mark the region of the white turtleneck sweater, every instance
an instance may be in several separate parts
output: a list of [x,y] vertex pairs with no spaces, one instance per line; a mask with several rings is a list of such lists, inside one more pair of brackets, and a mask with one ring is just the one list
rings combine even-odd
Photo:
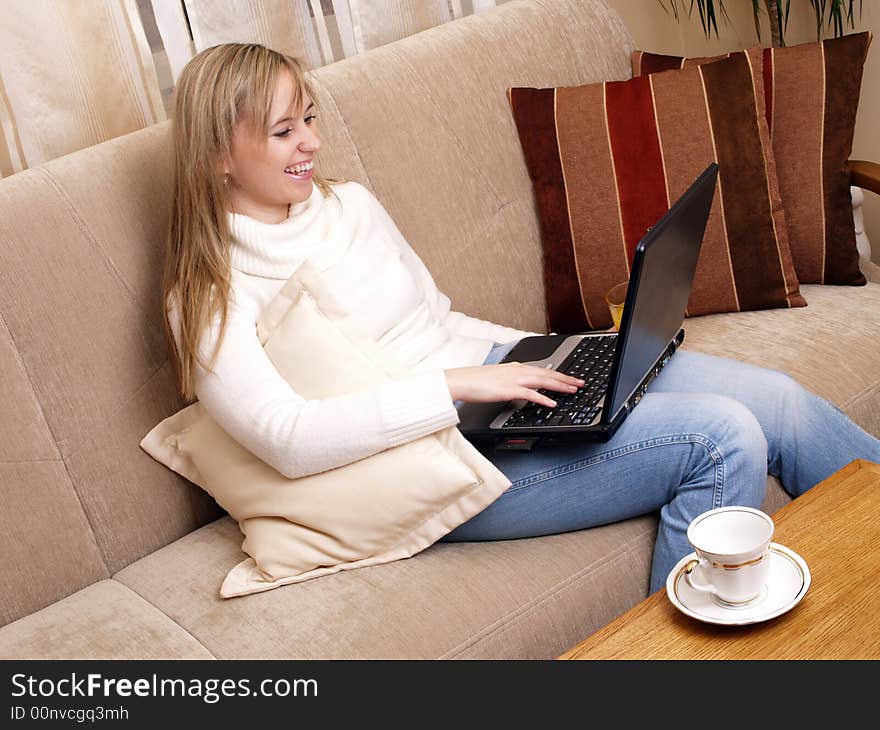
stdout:
[[[267,224],[239,214],[230,214],[232,291],[225,335],[212,374],[197,366],[194,390],[203,407],[226,432],[255,455],[290,479],[338,467],[459,423],[447,383],[444,369],[482,364],[494,342],[509,342],[532,334],[450,311],[450,299],[438,290],[430,274],[372,192],[354,181],[331,185],[338,198],[326,198],[314,184],[309,199],[291,206],[288,218],[279,224]],[[358,326],[398,362],[412,367],[409,373],[370,389],[318,400],[307,400],[297,394],[276,370],[257,339],[256,324],[260,314],[300,264],[308,257]],[[200,337],[200,356],[208,363],[219,333],[219,319]],[[177,312],[172,308],[169,314],[175,337],[179,339]]]

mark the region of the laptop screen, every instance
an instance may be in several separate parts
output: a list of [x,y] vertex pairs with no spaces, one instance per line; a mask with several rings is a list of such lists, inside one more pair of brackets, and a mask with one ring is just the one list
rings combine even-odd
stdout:
[[709,212],[714,195],[717,166],[712,164],[643,238],[636,249],[618,338],[617,369],[610,373],[609,389],[605,402],[606,420],[612,419],[638,388],[648,371],[652,368],[681,328],[684,317]]

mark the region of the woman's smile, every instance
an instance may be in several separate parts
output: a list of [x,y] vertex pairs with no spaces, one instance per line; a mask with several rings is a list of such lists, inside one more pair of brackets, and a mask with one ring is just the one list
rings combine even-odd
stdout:
[[302,163],[285,168],[284,174],[296,181],[305,181],[312,178],[314,170],[314,165],[312,161],[307,162],[309,163]]

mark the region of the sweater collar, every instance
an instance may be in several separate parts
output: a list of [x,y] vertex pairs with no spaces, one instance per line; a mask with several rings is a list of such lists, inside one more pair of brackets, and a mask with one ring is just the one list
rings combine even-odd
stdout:
[[227,213],[231,237],[230,244],[230,262],[232,267],[249,274],[270,278],[288,278],[317,240],[316,224],[324,202],[324,197],[319,188],[313,182],[311,194],[306,200],[291,205],[286,220],[276,224],[268,224],[242,214]]

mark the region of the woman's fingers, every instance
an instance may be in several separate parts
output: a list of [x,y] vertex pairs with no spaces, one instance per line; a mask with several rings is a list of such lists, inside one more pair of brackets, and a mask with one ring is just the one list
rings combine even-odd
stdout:
[[519,397],[546,407],[555,408],[558,404],[554,399],[538,391],[538,388],[566,393],[574,393],[584,384],[584,380],[558,372],[534,366],[522,366],[523,372],[520,384],[526,388],[525,393]]
[[578,388],[583,386],[584,382],[582,381],[577,381],[573,383],[570,380],[562,381],[558,379],[549,379],[544,387],[559,391],[572,393],[578,390]]
[[527,374],[523,383],[531,387],[542,387],[564,392],[574,392],[580,387],[584,385],[584,381],[561,373],[555,373],[551,371],[536,369],[536,372]]
[[572,394],[583,384],[582,380],[558,372],[531,365],[509,363],[498,365],[455,368],[445,371],[450,394],[454,400],[463,400],[467,402],[500,402],[506,400],[524,400],[552,408],[557,405],[556,401],[548,395],[548,391]]
[[531,365],[521,365],[525,375],[541,379],[540,381],[544,387],[550,386],[551,387],[559,384],[564,387],[556,389],[565,389],[565,386],[573,385],[577,388],[583,385],[585,381],[558,371],[546,369]]
[[552,408],[556,407],[557,403],[552,399],[531,388],[524,388],[518,397],[538,404],[544,406]]

